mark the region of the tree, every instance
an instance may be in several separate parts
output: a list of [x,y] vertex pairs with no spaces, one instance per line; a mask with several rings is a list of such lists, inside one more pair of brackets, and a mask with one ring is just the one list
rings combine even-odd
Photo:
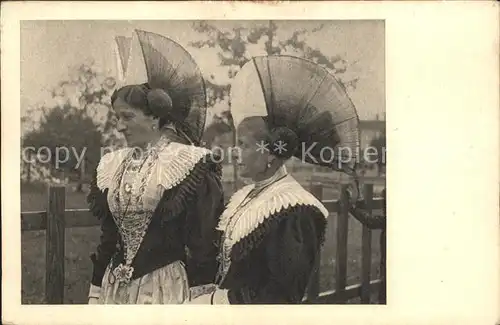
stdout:
[[[92,61],[70,69],[69,78],[58,83],[51,91],[51,99],[41,105],[28,110],[28,115],[24,116],[23,121],[24,127],[28,129],[23,138],[23,147],[33,147],[37,150],[45,146],[50,151],[52,167],[76,177],[75,167],[81,167],[77,162],[77,157],[84,153],[86,172],[91,172],[96,166],[100,158],[102,146],[118,147],[124,145],[124,139],[116,130],[111,123],[109,118],[111,111],[110,96],[116,85],[115,79],[102,73]],[[68,148],[69,156],[65,158],[66,149],[59,149],[60,158],[64,163],[56,163],[55,156],[56,148]],[[80,187],[83,175],[79,175]]]
[[[203,141],[206,147],[210,148],[214,145],[217,138],[218,137],[226,133],[231,132],[231,128],[230,116],[229,111],[224,111],[219,115],[215,115],[211,123],[207,127],[204,132]],[[218,145],[220,146],[220,142]]]
[[347,70],[347,62],[338,55],[329,57],[320,50],[310,47],[304,39],[305,34],[318,32],[325,27],[321,24],[309,30],[305,29],[298,30],[282,39],[278,36],[279,24],[273,21],[263,22],[251,28],[237,27],[227,30],[220,29],[215,24],[211,24],[205,21],[198,21],[192,24],[194,30],[204,36],[203,40],[191,42],[190,46],[198,48],[212,48],[218,51],[220,66],[227,67],[227,78],[221,82],[216,80],[216,76],[212,75],[207,78],[207,85],[209,101],[209,106],[213,105],[217,100],[227,100],[230,87],[228,80],[234,77],[239,70],[251,57],[249,49],[258,47],[257,53],[264,55],[288,54],[308,59],[324,67],[337,76],[347,89],[355,88],[358,78],[348,79],[343,76]]
[[84,157],[86,165],[91,168],[95,168],[100,158],[100,152],[102,137],[102,133],[98,130],[94,121],[81,110],[74,110],[74,108],[68,105],[60,107],[55,107],[48,111],[40,125],[39,129],[34,130],[26,135],[23,140],[23,147],[31,147],[39,153],[47,155],[51,166],[55,170],[62,171],[71,178],[78,178],[79,174],[77,169],[80,167],[79,158]]

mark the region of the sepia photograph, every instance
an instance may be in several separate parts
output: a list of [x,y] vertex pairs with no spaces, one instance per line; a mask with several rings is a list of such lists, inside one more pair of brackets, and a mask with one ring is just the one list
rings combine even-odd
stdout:
[[455,2],[412,2],[402,6],[400,1],[187,2],[53,2],[1,2],[2,184],[2,324],[228,324],[368,324],[372,325],[409,324],[500,324],[499,222],[500,128],[498,3],[487,1]]
[[20,22],[21,168],[21,220],[22,304],[386,304],[386,145],[385,20],[65,20],[33,20]]

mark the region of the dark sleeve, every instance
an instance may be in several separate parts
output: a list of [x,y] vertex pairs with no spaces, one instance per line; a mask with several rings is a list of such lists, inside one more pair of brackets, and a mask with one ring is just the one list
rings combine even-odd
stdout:
[[222,186],[219,175],[213,172],[208,172],[205,176],[203,181],[197,189],[196,193],[196,197],[187,213],[186,228],[186,245],[188,249],[188,257],[186,263],[187,270],[190,286],[195,286],[214,282],[217,269],[216,255],[218,250],[217,247],[218,237],[216,229],[219,219],[224,207]]
[[364,209],[364,202],[360,202],[358,205],[349,209],[349,213],[357,220],[365,226],[372,230],[377,229],[384,229],[386,224],[386,220],[385,215],[381,215],[373,213],[372,212],[371,216],[368,210]]
[[382,196],[384,201],[383,206],[383,211],[382,215],[374,213],[370,214],[365,204],[364,200],[358,200],[353,204],[349,205],[349,213],[356,219],[365,226],[372,230],[377,229],[385,229],[386,225],[386,192],[385,188],[382,192]]
[[326,219],[317,210],[310,208],[306,208],[297,210],[283,218],[272,232],[267,235],[264,251],[267,266],[255,266],[261,268],[266,268],[268,273],[266,281],[262,284],[252,283],[247,287],[237,290],[229,290],[228,295],[229,303],[234,304],[287,304],[300,303],[304,297],[306,288],[313,270],[315,259],[319,253],[323,239]]
[[106,269],[112,257],[115,252],[119,237],[118,232],[107,203],[107,189],[105,192],[101,192],[97,187],[96,182],[96,177],[94,177],[90,187],[90,191],[87,197],[87,200],[91,213],[100,220],[100,229],[101,231],[100,240],[95,253],[90,256],[93,263],[93,272],[91,282],[91,284],[100,287]]

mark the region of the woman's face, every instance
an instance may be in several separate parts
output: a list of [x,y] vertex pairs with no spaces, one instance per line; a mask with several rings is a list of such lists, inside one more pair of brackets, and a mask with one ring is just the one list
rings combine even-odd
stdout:
[[239,175],[244,178],[249,178],[255,181],[260,180],[264,176],[268,169],[268,165],[273,159],[268,150],[265,149],[264,145],[266,144],[264,140],[265,136],[263,131],[266,127],[263,120],[259,121],[255,119],[245,122],[244,120],[239,126],[237,130],[237,150],[232,151],[237,154]]
[[118,98],[113,105],[114,112],[116,113],[114,117],[118,131],[123,133],[127,141],[128,146],[133,147],[137,146],[139,147],[143,147],[152,142],[157,135],[157,131],[152,127],[158,124],[154,118],[145,115],[141,110],[133,108],[122,100]]

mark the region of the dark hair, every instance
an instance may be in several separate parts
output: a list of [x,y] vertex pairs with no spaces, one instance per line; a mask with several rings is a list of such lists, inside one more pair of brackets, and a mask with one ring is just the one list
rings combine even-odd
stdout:
[[159,125],[160,129],[164,125],[170,122],[182,122],[187,117],[181,112],[175,112],[171,98],[165,90],[161,89],[151,89],[147,83],[143,84],[137,85],[128,85],[116,90],[111,97],[111,101],[112,105],[119,98],[135,109],[141,110],[146,116],[152,116],[155,118],[159,119]]
[[299,145],[299,140],[297,135],[294,131],[287,127],[277,127],[269,131],[268,137],[269,147],[272,154],[280,158],[285,159],[289,159],[295,154],[297,149]]
[[[295,154],[299,146],[299,139],[297,134],[291,129],[285,126],[281,126],[273,128],[270,128],[268,118],[264,117],[249,117],[244,119],[242,124],[246,124],[250,131],[257,135],[262,140],[269,144],[268,148],[273,155],[282,159],[288,159]],[[257,127],[254,123],[262,124],[262,120],[264,123],[264,129],[261,127]]]

